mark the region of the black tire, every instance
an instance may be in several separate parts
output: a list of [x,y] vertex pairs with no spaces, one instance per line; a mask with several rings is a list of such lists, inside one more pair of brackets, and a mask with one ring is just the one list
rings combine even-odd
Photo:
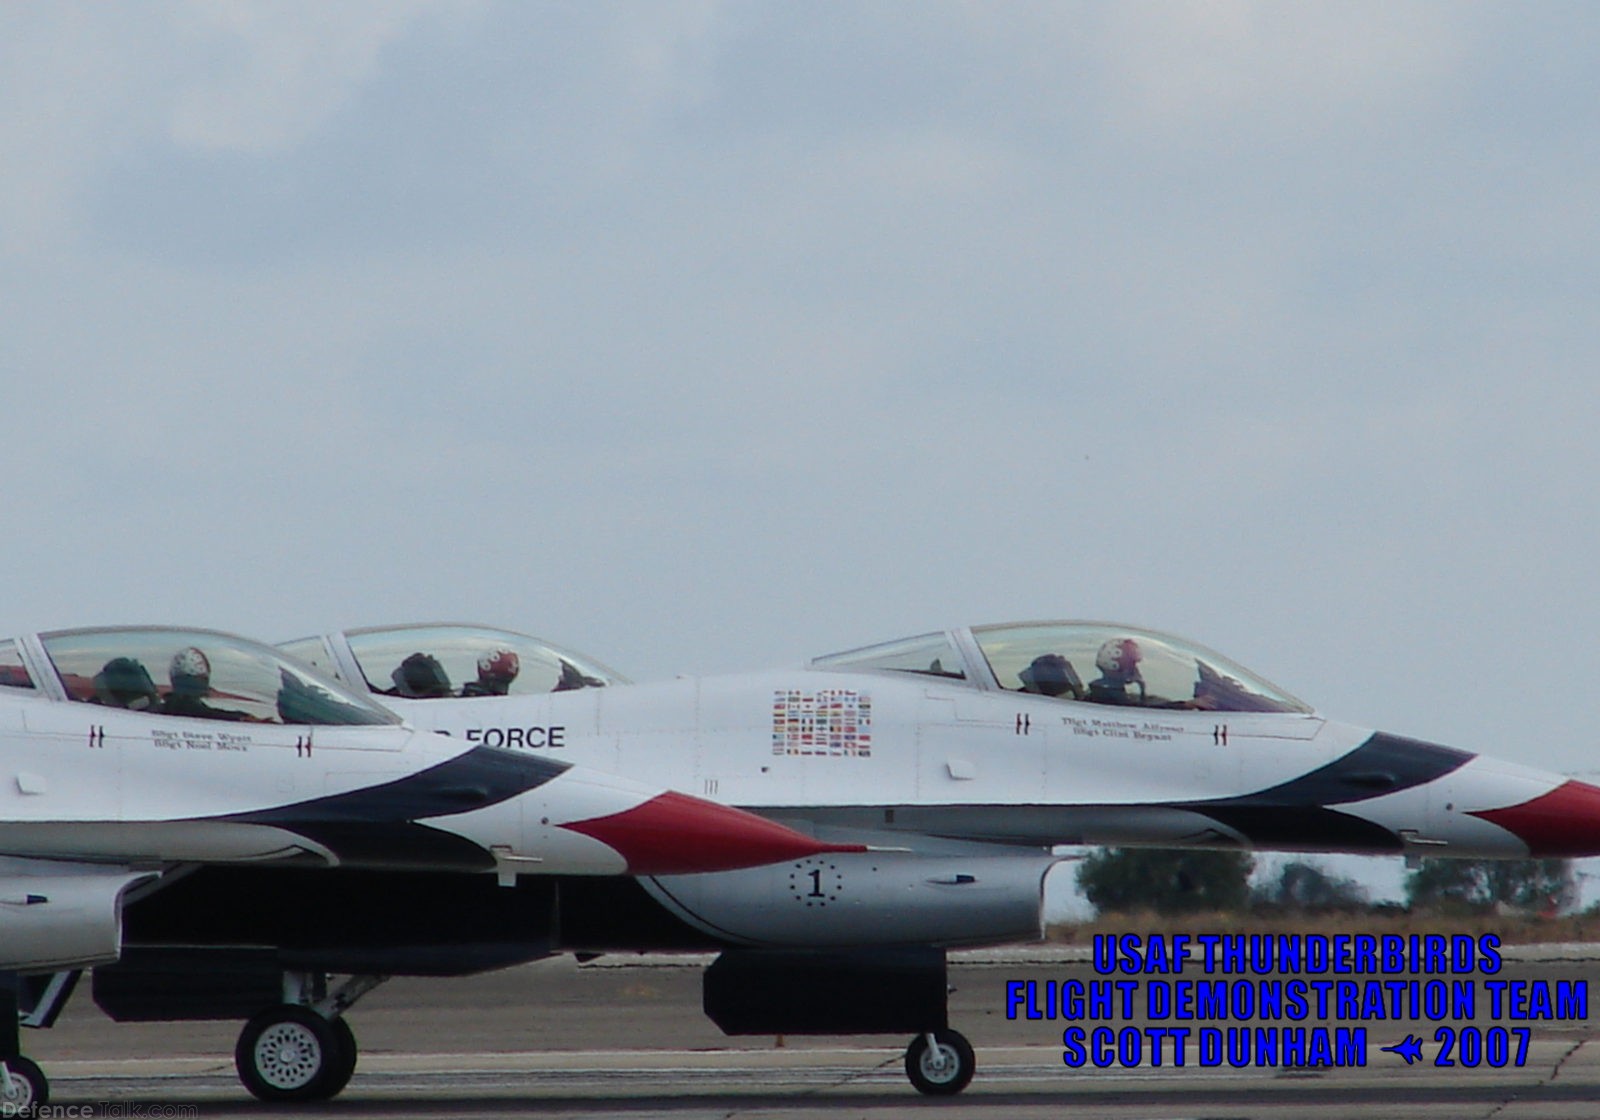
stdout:
[[[242,1084],[258,1099],[275,1102],[317,1100],[333,1094],[326,1091],[346,1064],[341,1036],[332,1023],[303,1006],[283,1005],[263,1010],[244,1025],[235,1049],[235,1065]],[[348,1064],[352,1071],[354,1066],[352,1047]]]
[[8,1093],[0,1085],[0,1105],[7,1116],[35,1116],[40,1107],[48,1102],[49,1083],[38,1065],[28,1058],[18,1055],[3,1060],[9,1076],[11,1089]]
[[328,1022],[337,1043],[336,1063],[330,1066],[328,1077],[319,1090],[316,1099],[325,1100],[337,1096],[349,1083],[357,1064],[359,1048],[351,1026],[342,1016]]
[[949,1028],[931,1032],[936,1047],[930,1048],[927,1034],[920,1034],[912,1040],[906,1051],[905,1066],[908,1078],[916,1089],[925,1095],[948,1096],[960,1093],[972,1081],[976,1063],[973,1048],[963,1035]]

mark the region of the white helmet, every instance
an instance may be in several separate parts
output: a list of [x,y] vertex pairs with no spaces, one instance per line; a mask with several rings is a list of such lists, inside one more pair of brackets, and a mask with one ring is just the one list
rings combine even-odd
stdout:
[[172,678],[185,677],[209,680],[211,669],[208,658],[201,650],[192,645],[177,652],[173,657],[169,666],[169,673]]

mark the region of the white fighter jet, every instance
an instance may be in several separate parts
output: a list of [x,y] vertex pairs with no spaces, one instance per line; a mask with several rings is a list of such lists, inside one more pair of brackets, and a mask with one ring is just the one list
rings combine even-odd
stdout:
[[[343,876],[382,869],[406,893],[410,875],[484,881],[507,890],[523,875],[610,876],[726,870],[840,850],[754,815],[543,756],[417,730],[386,709],[265,646],[210,631],[128,628],[56,632],[0,642],[0,1025],[0,1104],[22,1111],[44,1103],[49,1087],[36,1065],[19,1054],[16,1024],[48,1025],[83,968],[115,962],[123,950],[123,915],[133,900],[152,897],[199,869],[311,869],[335,897]],[[260,1097],[294,1099],[336,1093],[357,1059],[354,1038],[338,1015],[368,982],[328,995],[325,974],[300,972],[258,991],[236,1054],[242,1079]],[[324,940],[338,948],[337,914]],[[311,925],[323,916],[300,910]]]
[[[524,929],[555,951],[699,947],[724,951],[706,978],[706,1011],[729,1033],[918,1033],[906,1055],[908,1075],[925,1092],[958,1092],[972,1073],[971,1049],[946,1023],[943,948],[1039,937],[1043,881],[1055,845],[1112,844],[1516,858],[1600,855],[1600,788],[1527,766],[1333,721],[1259,676],[1192,642],[1128,626],[1081,621],[955,628],[819,658],[804,668],[631,685],[593,660],[524,635],[474,626],[414,626],[350,631],[288,643],[285,648],[425,726],[464,741],[595,766],[714,798],[834,841],[870,844],[869,853],[803,857],[756,870],[530,886],[559,896],[560,923],[523,913]],[[138,935],[156,946],[172,934],[153,914]]]

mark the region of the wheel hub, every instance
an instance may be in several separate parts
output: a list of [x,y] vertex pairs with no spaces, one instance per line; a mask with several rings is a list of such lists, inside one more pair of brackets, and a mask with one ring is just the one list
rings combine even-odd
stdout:
[[953,1049],[944,1045],[935,1045],[929,1047],[923,1054],[920,1065],[924,1075],[934,1081],[946,1081],[956,1072],[958,1065]]
[[298,1089],[308,1084],[316,1077],[323,1063],[322,1049],[316,1037],[305,1026],[295,1023],[280,1023],[263,1032],[256,1046],[257,1067],[262,1078],[275,1088],[282,1090]]
[[0,1100],[11,1114],[18,1115],[33,1104],[34,1087],[28,1078],[12,1072],[7,1068],[0,1079]]

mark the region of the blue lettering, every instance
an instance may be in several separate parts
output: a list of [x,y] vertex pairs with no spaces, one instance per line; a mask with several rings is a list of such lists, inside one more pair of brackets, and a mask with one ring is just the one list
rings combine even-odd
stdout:
[[1154,1020],[1168,1019],[1172,1017],[1172,998],[1170,981],[1152,980],[1146,984],[1147,996],[1147,1017]]
[[1018,1007],[1027,999],[1028,1004],[1029,1018],[1038,1017],[1033,1014],[1031,982],[1026,983],[1019,981],[1006,981],[1007,1003],[1007,1020],[1016,1020]]
[[1085,1033],[1083,1028],[1079,1026],[1066,1028],[1063,1033],[1063,1063],[1067,1066],[1074,1069],[1081,1068],[1086,1060],[1086,1056],[1083,1043]]

